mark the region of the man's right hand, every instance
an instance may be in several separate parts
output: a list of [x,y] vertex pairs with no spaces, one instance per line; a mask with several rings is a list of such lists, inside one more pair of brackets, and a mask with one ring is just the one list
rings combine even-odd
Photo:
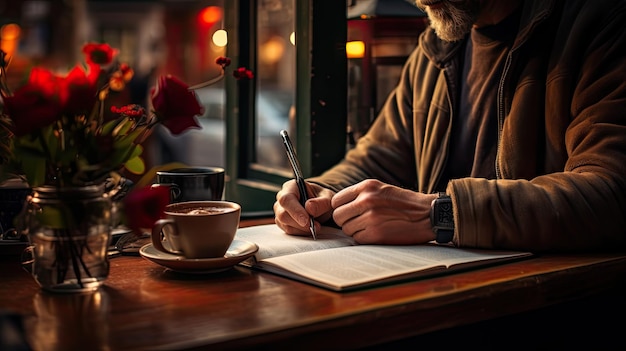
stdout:
[[331,200],[335,192],[312,183],[306,183],[309,194],[309,199],[305,204],[304,209],[300,203],[298,187],[295,180],[289,180],[283,184],[282,189],[277,193],[275,202],[273,208],[275,216],[275,223],[288,234],[299,235],[310,235],[309,222],[310,215],[315,219],[315,226],[316,230],[320,230],[321,224],[330,219],[332,214]]

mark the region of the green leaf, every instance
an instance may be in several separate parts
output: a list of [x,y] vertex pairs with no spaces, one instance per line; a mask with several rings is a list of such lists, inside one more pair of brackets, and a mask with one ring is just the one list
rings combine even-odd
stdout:
[[142,174],[144,173],[146,168],[143,159],[140,157],[134,157],[125,163],[125,168],[129,171],[134,174]]
[[140,135],[145,131],[142,129],[137,129],[128,134],[126,134],[122,136],[116,137],[115,143],[115,147],[126,148],[126,149],[132,145],[139,135]]
[[123,123],[121,123],[111,132],[115,135],[113,136],[126,135],[133,125],[133,123],[130,119],[126,118],[124,118]]
[[107,122],[103,125],[102,131],[101,135],[108,135],[112,134],[114,130],[118,127],[118,125],[124,124],[128,124],[128,128],[131,128],[129,127],[133,125],[132,124],[128,118],[124,118],[122,119],[118,119]]
[[136,146],[133,150],[133,151],[128,158],[129,160],[133,158],[138,157],[142,155],[144,149],[142,145],[136,145]]
[[140,130],[136,130],[129,134],[121,137],[116,138],[114,144],[114,151],[110,158],[110,163],[114,165],[122,165],[131,159],[140,155],[143,151],[143,146],[134,144],[134,140],[139,136],[142,131]]

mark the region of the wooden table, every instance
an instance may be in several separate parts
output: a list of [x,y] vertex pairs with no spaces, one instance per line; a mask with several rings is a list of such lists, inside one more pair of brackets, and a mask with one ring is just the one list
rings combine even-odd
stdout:
[[[239,267],[217,274],[201,276],[175,274],[141,257],[123,256],[111,259],[110,277],[97,293],[56,295],[44,293],[15,260],[3,260],[0,264],[0,311],[20,314],[28,342],[35,350],[61,350],[252,349],[256,350],[271,349],[319,350],[368,348],[381,349],[412,344],[438,346],[444,349],[461,346],[514,349],[518,346],[547,345],[541,338],[557,336],[551,341],[563,346],[563,337],[580,347],[580,341],[603,343],[612,332],[615,340],[622,340],[621,332],[625,331],[626,254],[579,254],[575,255],[544,255],[530,259],[468,272],[347,293],[332,292],[269,274]],[[561,328],[567,328],[561,336],[555,332]],[[610,323],[614,314],[621,319]],[[260,222],[243,222],[244,226]]]

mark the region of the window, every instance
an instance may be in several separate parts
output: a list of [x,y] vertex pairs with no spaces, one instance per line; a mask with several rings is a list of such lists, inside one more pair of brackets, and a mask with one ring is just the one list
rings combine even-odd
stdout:
[[[284,181],[293,177],[279,135],[280,128],[290,130],[305,176],[320,174],[344,156],[346,147],[346,115],[347,95],[346,72],[346,4],[340,1],[290,0],[258,0],[254,1],[229,1],[225,3],[226,18],[232,20],[227,24],[229,35],[228,55],[240,65],[252,68],[255,73],[257,85],[227,81],[226,111],[227,126],[227,172],[230,178],[226,190],[227,197],[242,204],[243,216],[271,213],[275,195]],[[263,114],[270,100],[275,103],[271,117],[279,122],[265,124]],[[290,35],[295,29],[295,41]],[[267,133],[267,140],[262,133]]]
[[265,167],[288,170],[289,166],[278,132],[283,129],[293,132],[295,108],[295,86],[296,82],[295,67],[296,55],[295,44],[295,0],[266,0],[257,2],[256,47],[257,56],[255,110],[255,163]]

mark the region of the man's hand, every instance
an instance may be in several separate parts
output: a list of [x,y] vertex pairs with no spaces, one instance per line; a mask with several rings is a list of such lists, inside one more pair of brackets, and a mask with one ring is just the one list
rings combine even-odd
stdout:
[[369,179],[344,189],[334,195],[331,202],[334,220],[346,234],[353,236],[356,241],[363,244],[392,244],[397,245],[425,243],[435,239],[430,222],[430,210],[432,201],[436,198],[437,194],[425,194],[404,189],[381,182],[377,180]]
[[275,221],[278,226],[288,234],[303,235],[311,235],[309,227],[309,220],[310,216],[314,216],[316,230],[320,229],[321,223],[325,222],[331,218],[332,209],[331,204],[331,199],[335,192],[312,183],[306,183],[307,188],[309,195],[309,199],[305,204],[305,208],[302,207],[299,200],[299,192],[295,180],[289,180],[283,184],[282,189],[277,193],[275,202],[273,208],[275,215]]

